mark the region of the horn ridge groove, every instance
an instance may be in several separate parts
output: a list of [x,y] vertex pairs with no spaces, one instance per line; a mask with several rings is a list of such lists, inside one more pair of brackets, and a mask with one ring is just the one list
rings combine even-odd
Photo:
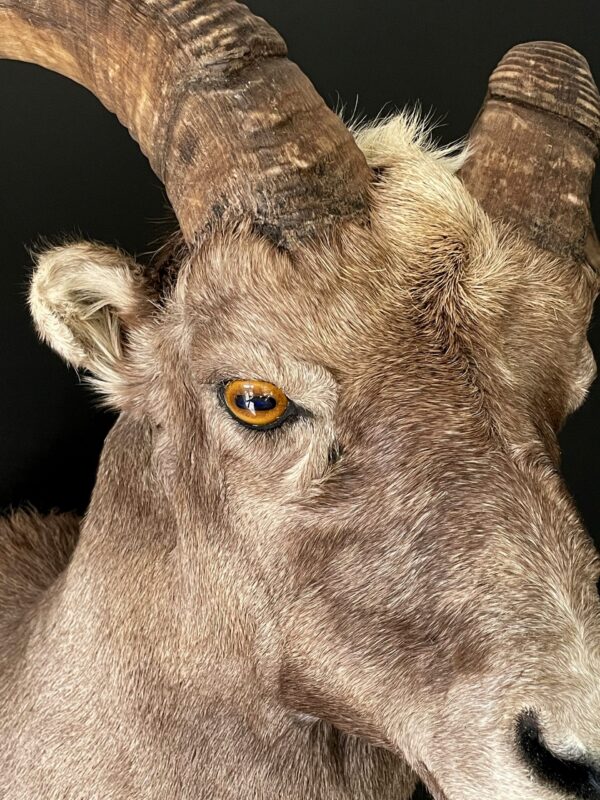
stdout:
[[30,61],[57,71],[86,86],[127,126],[165,186],[187,243],[193,242],[215,222],[237,224],[244,219],[258,224],[286,247],[333,222],[366,217],[370,173],[364,157],[343,123],[325,104],[304,74],[288,58],[285,44],[277,32],[237,0],[0,0],[0,57]]
[[585,58],[568,46],[549,42],[521,44],[511,49],[501,61],[489,80],[490,96],[508,99],[559,115],[577,122],[589,130],[595,141],[600,137],[600,96]]

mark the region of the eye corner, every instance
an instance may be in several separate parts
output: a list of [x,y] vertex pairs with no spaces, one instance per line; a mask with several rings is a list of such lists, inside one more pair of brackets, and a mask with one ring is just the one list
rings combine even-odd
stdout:
[[335,440],[330,447],[328,453],[328,466],[331,468],[337,465],[342,459],[344,455],[344,448],[342,444],[337,440]]

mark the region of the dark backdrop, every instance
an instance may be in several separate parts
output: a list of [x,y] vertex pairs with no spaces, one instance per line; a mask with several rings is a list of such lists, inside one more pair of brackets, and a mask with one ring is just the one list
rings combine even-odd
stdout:
[[[53,241],[74,233],[119,245],[139,255],[152,249],[164,226],[165,204],[162,188],[126,131],[89,93],[65,79],[30,65],[0,61],[0,208],[2,250],[0,272],[0,509],[29,502],[41,509],[84,509],[91,489],[100,448],[114,417],[98,408],[91,393],[51,351],[36,340],[26,307],[26,288],[30,260],[27,248],[43,239]],[[577,47],[587,58],[600,81],[600,4],[595,0],[547,0],[543,2],[464,0],[251,0],[250,7],[270,20],[287,39],[292,57],[302,66],[331,105],[344,105],[370,116],[418,101],[440,121],[439,137],[444,143],[464,136],[482,100],[489,73],[508,47],[528,39],[555,39]],[[564,473],[589,528],[600,542],[600,498],[596,488],[600,454],[600,386],[594,387],[585,406],[570,421],[562,435]],[[596,355],[600,359],[600,330],[593,324],[590,336]],[[595,221],[600,225],[600,183],[597,179],[594,204]]]

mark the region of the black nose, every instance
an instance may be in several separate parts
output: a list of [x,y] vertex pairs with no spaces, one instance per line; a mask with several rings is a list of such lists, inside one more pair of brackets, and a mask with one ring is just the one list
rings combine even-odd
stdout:
[[571,759],[556,755],[545,744],[537,716],[532,710],[526,710],[517,719],[517,742],[521,756],[537,778],[548,786],[556,788],[573,797],[589,800],[600,800],[600,769],[590,761],[583,758]]

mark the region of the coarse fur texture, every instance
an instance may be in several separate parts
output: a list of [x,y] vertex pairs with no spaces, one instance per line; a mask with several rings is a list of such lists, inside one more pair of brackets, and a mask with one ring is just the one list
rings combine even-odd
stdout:
[[[456,175],[462,156],[435,151],[415,117],[400,116],[357,132],[357,140],[377,178],[371,185],[369,227],[349,221],[287,254],[247,226],[224,227],[190,252],[160,304],[135,263],[114,250],[76,243],[39,255],[30,304],[41,336],[72,364],[90,369],[107,402],[122,412],[105,445],[92,500],[76,547],[75,524],[21,516],[3,523],[0,628],[11,631],[0,647],[0,797],[21,800],[153,800],[408,800],[419,775],[439,800],[552,800],[564,796],[538,777],[516,749],[517,722],[524,709],[535,709],[548,749],[568,759],[600,754],[600,607],[596,588],[600,562],[558,475],[557,431],[567,414],[581,403],[596,371],[585,336],[598,281],[591,267],[541,250],[509,226],[489,218]],[[216,387],[234,376],[272,381],[309,414],[267,433],[244,429],[222,410]],[[338,446],[343,454],[334,464],[328,454]]]

